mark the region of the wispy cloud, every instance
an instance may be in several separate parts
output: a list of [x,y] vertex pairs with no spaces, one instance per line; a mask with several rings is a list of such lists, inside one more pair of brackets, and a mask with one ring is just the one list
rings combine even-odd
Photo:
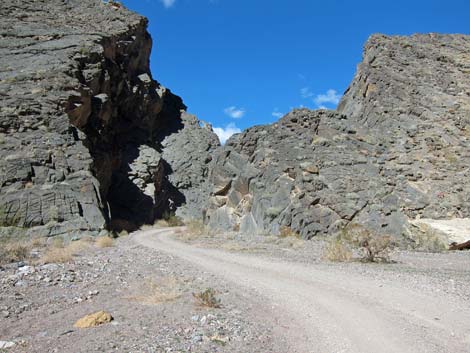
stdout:
[[229,123],[225,128],[219,127],[214,127],[213,130],[219,138],[220,142],[223,144],[234,134],[239,133],[242,131],[233,123]]
[[275,108],[273,112],[271,113],[273,117],[277,118],[281,118],[284,114],[278,111],[278,108]]
[[171,7],[175,4],[176,0],[160,0],[163,4],[165,8],[169,8]]
[[309,87],[305,87],[300,90],[300,95],[301,93],[302,98],[309,98],[314,96],[313,91],[312,93]]
[[325,104],[326,103],[328,103],[336,105],[338,104],[342,96],[338,94],[336,90],[332,89],[330,89],[325,93],[327,94],[323,94],[317,95],[314,99],[314,101],[317,106],[321,106]]
[[231,106],[224,109],[224,113],[230,117],[235,119],[239,119],[243,117],[244,116],[246,111],[242,108],[238,108],[235,106]]

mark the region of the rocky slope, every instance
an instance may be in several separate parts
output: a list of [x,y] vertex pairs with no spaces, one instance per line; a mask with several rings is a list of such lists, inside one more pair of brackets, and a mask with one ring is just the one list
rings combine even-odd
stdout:
[[470,217],[470,36],[429,34],[404,37],[373,35],[365,45],[364,57],[355,77],[335,112],[325,111],[294,110],[275,124],[251,128],[229,140],[216,157],[211,177],[214,186],[207,210],[206,221],[213,229],[238,230],[243,233],[267,233],[278,234],[285,229],[296,231],[306,238],[335,231],[351,222],[364,224],[378,232],[399,235],[409,235],[411,227],[408,221],[417,218],[441,219]]
[[181,99],[152,79],[149,67],[149,58],[152,42],[146,28],[147,20],[125,9],[117,3],[94,0],[8,0],[0,3],[0,96],[0,222],[2,226],[34,227],[30,233],[48,235],[68,235],[97,234],[105,228],[135,228],[179,207],[184,216],[200,211],[201,201],[206,193],[206,178],[211,152],[220,143],[209,127],[202,127],[196,118],[187,114]]

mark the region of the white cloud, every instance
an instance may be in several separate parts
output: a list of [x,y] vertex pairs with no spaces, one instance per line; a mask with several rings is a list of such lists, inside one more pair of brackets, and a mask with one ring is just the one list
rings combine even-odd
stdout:
[[325,104],[323,103],[328,103],[336,105],[340,102],[341,95],[337,94],[337,90],[330,89],[325,93],[327,94],[323,94],[317,95],[314,99],[314,101],[317,106],[321,106]]
[[241,108],[237,108],[236,106],[231,106],[224,109],[224,113],[232,118],[237,119],[241,118],[243,117],[245,113],[245,109]]
[[224,128],[218,127],[214,127],[213,130],[219,138],[220,142],[223,144],[234,134],[242,132],[241,131],[234,123],[230,123]]
[[163,4],[165,8],[169,8],[171,7],[175,4],[176,0],[160,0]]
[[276,118],[281,118],[284,114],[278,111],[278,107],[277,109],[276,107],[272,113],[272,116]]
[[311,91],[309,87],[305,87],[300,90],[300,91],[302,98],[309,98],[314,96],[314,95]]

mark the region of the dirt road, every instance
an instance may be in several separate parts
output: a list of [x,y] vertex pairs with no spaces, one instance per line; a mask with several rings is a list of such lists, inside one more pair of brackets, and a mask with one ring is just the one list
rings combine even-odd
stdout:
[[[161,229],[138,232],[133,235],[135,241],[144,246],[169,253],[232,283],[249,294],[262,297],[284,318],[281,324],[291,347],[290,352],[315,353],[355,352],[359,353],[378,352],[415,353],[420,352],[435,353],[448,353],[470,352],[470,309],[466,303],[441,292],[432,294],[403,288],[399,281],[394,284],[379,282],[371,278],[354,273],[340,272],[333,268],[280,261],[252,255],[237,254],[211,249],[197,248],[180,242],[171,237],[173,229]],[[271,315],[267,311],[266,320]]]

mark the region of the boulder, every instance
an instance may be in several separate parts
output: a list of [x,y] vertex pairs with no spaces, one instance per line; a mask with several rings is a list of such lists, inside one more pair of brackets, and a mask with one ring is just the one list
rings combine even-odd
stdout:
[[87,315],[77,321],[74,325],[74,327],[79,328],[90,328],[98,326],[107,323],[111,322],[114,318],[110,314],[104,311],[100,311],[95,313]]

